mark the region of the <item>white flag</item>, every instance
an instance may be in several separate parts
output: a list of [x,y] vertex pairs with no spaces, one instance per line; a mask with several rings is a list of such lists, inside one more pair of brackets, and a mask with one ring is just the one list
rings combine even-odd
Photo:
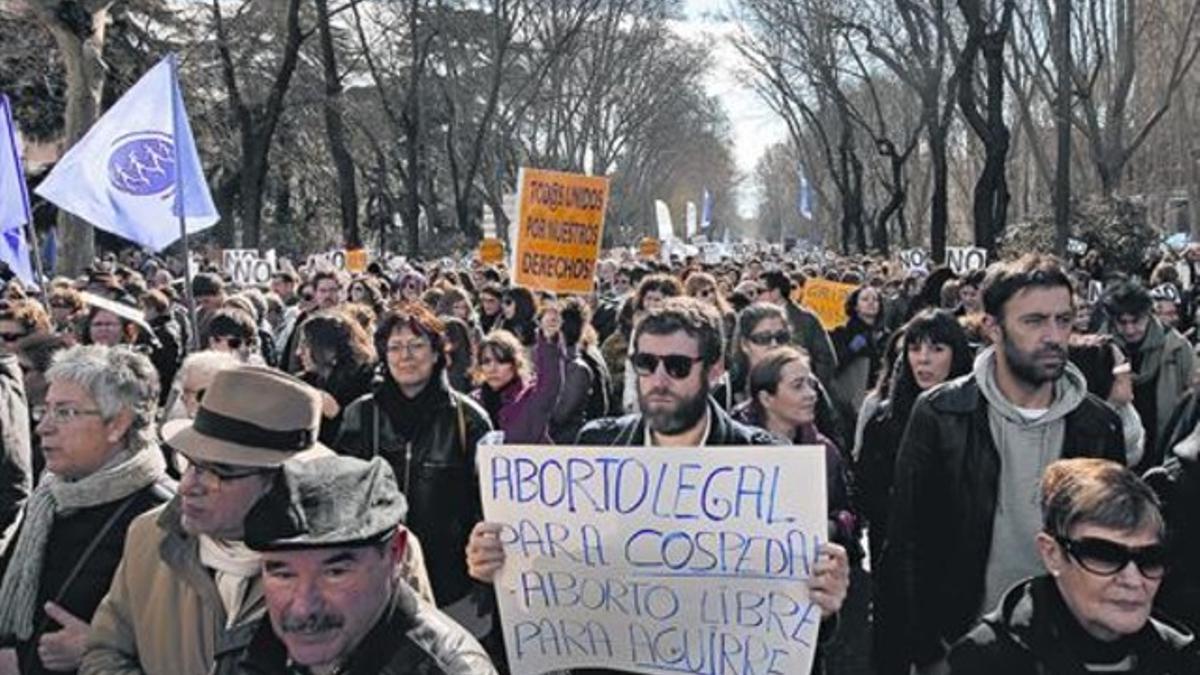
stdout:
[[63,156],[35,192],[98,228],[159,251],[180,237],[179,214],[184,213],[188,233],[200,232],[220,220],[204,178],[174,71],[174,57],[170,55],[149,71],[93,125],[86,135]]

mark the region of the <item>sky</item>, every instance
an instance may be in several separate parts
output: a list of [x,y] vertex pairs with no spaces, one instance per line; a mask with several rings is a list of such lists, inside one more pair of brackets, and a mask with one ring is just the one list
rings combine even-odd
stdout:
[[740,56],[727,38],[737,30],[733,22],[721,20],[720,15],[728,10],[731,0],[686,0],[685,5],[688,20],[679,26],[679,32],[690,39],[698,39],[714,46],[715,69],[707,82],[708,92],[722,102],[729,117],[733,131],[735,156],[739,171],[747,177],[739,191],[739,213],[747,218],[754,214],[756,202],[751,176],[756,162],[770,145],[786,139],[786,125],[739,77],[739,70],[743,68]]

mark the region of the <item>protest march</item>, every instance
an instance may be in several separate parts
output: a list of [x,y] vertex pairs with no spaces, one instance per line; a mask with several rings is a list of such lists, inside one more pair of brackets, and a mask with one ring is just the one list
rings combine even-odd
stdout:
[[[955,675],[1200,674],[1200,223],[1183,223],[1195,185],[1158,197],[1121,198],[1115,161],[1138,148],[1116,149],[1072,184],[1071,136],[1095,153],[1085,94],[1051,115],[1047,64],[1008,66],[1002,49],[1033,55],[1054,14],[1003,3],[985,20],[974,2],[946,22],[958,72],[922,102],[899,90],[916,78],[887,49],[918,59],[924,49],[881,46],[878,22],[807,0],[733,2],[748,33],[730,39],[791,134],[759,163],[759,224],[743,219],[732,168],[717,190],[712,134],[723,126],[717,98],[656,98],[691,76],[683,37],[638,30],[689,31],[697,3],[639,11],[583,0],[545,13],[541,2],[411,9],[289,1],[263,32],[242,34],[258,8],[215,2],[181,25],[212,27],[213,49],[172,34],[137,60],[109,45],[114,72],[137,75],[96,99],[84,125],[77,106],[46,123],[24,86],[0,104],[0,675],[56,673],[183,675]],[[1009,223],[1009,106],[991,98],[1007,86],[1024,108],[1020,142],[1023,200],[1058,207],[1053,217]],[[125,37],[145,7],[34,9],[0,9],[0,22],[96,21]],[[621,69],[621,89],[594,55],[634,39],[677,67],[656,71],[655,56]],[[947,198],[945,152],[975,143],[979,182]],[[1063,30],[1075,88],[1084,89],[1104,62]],[[595,125],[570,149],[573,90]],[[652,99],[649,128],[611,110],[638,97]],[[1183,86],[1200,47],[1179,47],[1170,86]],[[282,49],[280,59],[232,56],[244,40]],[[896,2],[896,24],[910,27],[934,10]],[[79,94],[78,54],[64,52],[64,85]],[[92,25],[42,39],[105,41]],[[891,141],[910,106],[921,113],[905,143]],[[1103,185],[1101,205],[1072,198],[1088,180]],[[811,71],[801,94],[790,87],[792,56]],[[328,142],[328,167],[295,159]],[[263,154],[226,162],[262,135]],[[1181,10],[1190,43],[1200,10]],[[860,144],[878,152],[864,179]],[[55,144],[28,130],[62,126]],[[1059,155],[1046,154],[1061,113]],[[641,157],[633,150],[680,133]]]

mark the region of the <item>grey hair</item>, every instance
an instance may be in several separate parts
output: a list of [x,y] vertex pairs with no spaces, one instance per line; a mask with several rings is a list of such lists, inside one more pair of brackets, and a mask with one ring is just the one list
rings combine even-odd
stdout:
[[223,370],[230,369],[242,365],[242,362],[231,353],[212,350],[204,350],[187,355],[183,361],[176,377],[177,383],[183,383],[189,375],[210,384],[217,373]]
[[125,346],[79,345],[57,352],[45,376],[49,382],[64,381],[79,385],[94,399],[103,419],[108,422],[127,409],[133,414],[133,420],[124,440],[126,449],[132,452],[154,445],[156,440],[155,419],[160,388],[159,375],[147,356]]

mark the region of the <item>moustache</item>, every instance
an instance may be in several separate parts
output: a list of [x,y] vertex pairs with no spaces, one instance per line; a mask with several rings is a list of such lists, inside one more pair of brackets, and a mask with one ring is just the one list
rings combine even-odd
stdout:
[[294,633],[307,634],[318,633],[341,628],[344,624],[344,619],[338,615],[324,614],[310,614],[304,617],[284,616],[280,623],[280,628],[283,633]]

